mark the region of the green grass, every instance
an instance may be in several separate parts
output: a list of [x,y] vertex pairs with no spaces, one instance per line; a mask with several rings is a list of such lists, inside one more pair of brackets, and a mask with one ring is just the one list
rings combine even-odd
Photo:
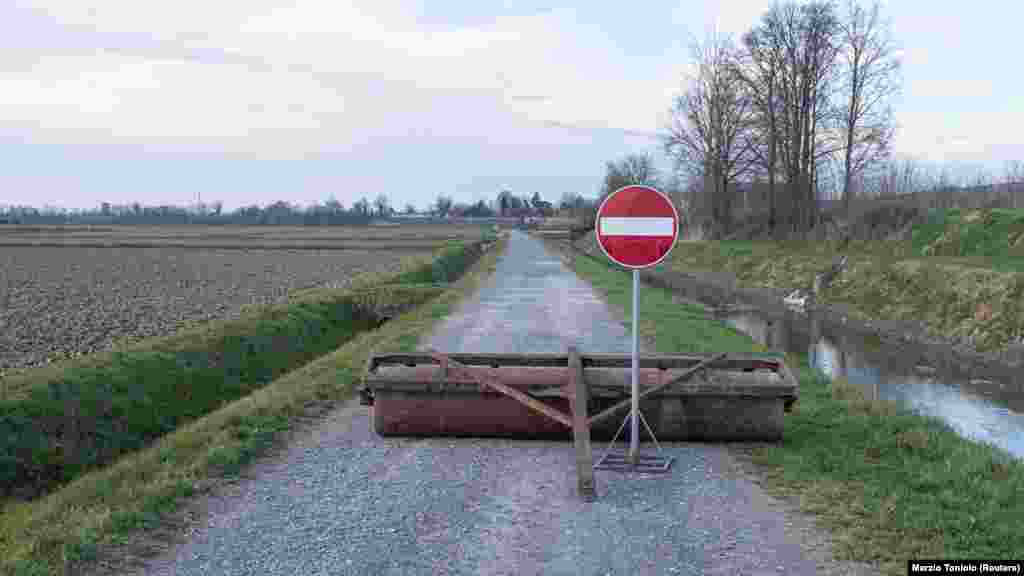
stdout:
[[[751,449],[745,456],[762,467],[771,493],[792,498],[833,532],[834,551],[840,559],[874,562],[889,574],[904,574],[908,558],[1016,558],[1024,548],[1024,497],[1024,464],[989,446],[967,441],[938,421],[903,411],[891,403],[868,400],[860,389],[842,381],[832,382],[809,366],[805,355],[794,355],[787,358],[799,380],[799,400],[787,418],[783,442]],[[659,353],[761,350],[755,342],[691,307],[673,304],[667,291],[644,284],[641,294],[641,321],[651,327]],[[584,255],[575,256],[576,272],[606,295],[611,303],[629,311],[630,274]]]
[[915,227],[912,234],[911,244],[913,253],[920,256],[941,257],[947,262],[965,265],[982,266],[1003,271],[1024,272],[1024,210],[995,209],[991,210],[954,210],[934,211],[926,223]]
[[475,258],[475,254],[465,251],[461,241],[450,241],[447,246],[440,250],[439,254],[429,266],[415,268],[399,275],[394,281],[400,284],[416,284],[420,283],[437,284],[442,284],[450,282],[457,278],[466,268],[469,263]]
[[[219,478],[229,478],[281,439],[299,419],[314,416],[351,397],[368,358],[374,351],[412,349],[418,341],[462,295],[477,286],[499,253],[500,247],[477,260],[458,280],[434,296],[429,305],[415,306],[377,329],[360,332],[342,346],[303,365],[264,386],[162,436],[148,446],[87,473],[46,496],[29,502],[8,502],[0,512],[0,575],[77,574],[96,558],[118,561],[126,556],[138,556],[140,548],[131,548],[136,532],[163,525],[188,497],[217,484]],[[358,284],[364,289],[389,278],[380,276]],[[125,554],[122,545],[133,551]]]
[[[264,386],[289,371],[327,353],[374,325],[373,308],[382,303],[408,308],[433,298],[474,261],[479,251],[454,244],[442,250],[432,262],[420,263],[391,279],[378,278],[379,285],[336,290],[305,291],[283,304],[251,308],[242,319],[193,327],[169,337],[149,340],[64,364],[20,373],[11,389],[18,392],[0,401],[0,496],[36,497],[71,481],[86,472],[146,446],[162,436]],[[258,443],[258,427],[250,440]],[[412,284],[416,282],[435,282],[440,284]]]
[[[754,352],[749,338],[723,322],[708,318],[700,308],[692,305],[674,303],[669,292],[642,284],[640,294],[640,333],[651,337],[660,346],[676,352],[701,353],[714,351],[737,352]],[[576,271],[605,296],[607,302],[622,311],[628,323],[632,321],[632,280],[629,273],[612,268],[596,259],[585,256],[577,256],[574,265]],[[685,330],[678,329],[685,325]]]

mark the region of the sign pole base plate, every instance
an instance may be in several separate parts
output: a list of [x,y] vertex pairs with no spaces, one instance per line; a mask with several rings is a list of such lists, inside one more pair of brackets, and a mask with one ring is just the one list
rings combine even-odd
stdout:
[[674,458],[670,456],[661,455],[661,447],[645,419],[642,412],[638,412],[641,421],[655,443],[659,454],[646,455],[638,450],[635,454],[637,461],[632,461],[629,449],[617,450],[613,449],[615,443],[626,424],[631,420],[631,414],[627,414],[604,454],[600,457],[594,466],[595,470],[605,470],[625,472],[654,473],[667,473]]
[[639,454],[639,460],[635,467],[630,460],[628,450],[614,450],[604,454],[594,466],[595,470],[604,470],[622,472],[653,473],[665,473],[669,471],[674,458],[670,456]]

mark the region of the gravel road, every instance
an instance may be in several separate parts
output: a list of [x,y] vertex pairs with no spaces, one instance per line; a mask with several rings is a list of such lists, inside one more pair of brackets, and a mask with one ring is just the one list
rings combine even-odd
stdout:
[[[203,514],[182,540],[139,572],[151,575],[192,574],[403,574],[869,574],[868,567],[830,561],[827,541],[806,518],[767,495],[722,445],[679,443],[664,446],[676,458],[670,475],[645,477],[597,471],[598,502],[587,504],[576,499],[573,452],[569,443],[470,439],[381,439],[370,430],[369,409],[352,402],[295,440],[286,450],[253,466],[237,484],[203,501]],[[423,344],[451,351],[557,351],[574,341],[588,352],[628,351],[627,331],[593,293],[536,240],[515,231],[492,279],[458,308]]]
[[[590,286],[565,267],[558,255],[551,254],[540,241],[519,232],[513,232],[507,250],[500,259],[495,272],[474,296],[453,312],[422,345],[444,351],[477,352],[563,353],[574,343],[583,352],[630,353],[630,333],[598,297]],[[642,341],[639,349],[644,350],[646,345]]]

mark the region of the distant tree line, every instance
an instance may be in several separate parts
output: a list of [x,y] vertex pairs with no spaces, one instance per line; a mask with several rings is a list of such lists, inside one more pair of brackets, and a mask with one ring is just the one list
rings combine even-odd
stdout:
[[115,205],[104,202],[98,208],[74,210],[56,207],[39,208],[23,206],[0,207],[0,223],[17,224],[72,224],[93,225],[112,224],[167,225],[187,224],[284,225],[355,225],[368,224],[373,218],[391,214],[390,209],[364,199],[356,202],[349,210],[333,199],[320,204],[303,208],[284,201],[275,202],[264,207],[256,205],[243,206],[231,211],[223,211],[221,202],[184,207],[170,205],[144,206],[137,202],[127,205]]
[[375,219],[387,219],[402,216],[420,216],[446,218],[466,218],[551,216],[560,211],[567,213],[584,209],[588,204],[579,194],[565,193],[558,208],[535,192],[530,196],[517,196],[507,190],[502,190],[492,202],[480,200],[475,203],[455,203],[450,196],[440,194],[424,213],[419,213],[412,204],[407,204],[401,213],[393,209],[386,195],[380,194],[371,201],[364,197],[347,208],[333,198],[319,204],[303,207],[284,201],[278,201],[262,207],[254,204],[227,211],[223,210],[222,202],[184,206],[163,205],[145,206],[137,202],[125,205],[117,205],[105,202],[93,209],[71,209],[56,207],[0,206],[0,224],[52,224],[110,225],[119,224],[162,225],[196,224],[219,225],[279,225],[302,226],[366,225]]
[[530,195],[517,195],[507,189],[502,189],[493,201],[480,200],[473,204],[453,203],[450,196],[440,195],[432,205],[433,214],[442,217],[500,217],[511,218],[534,217],[550,217],[560,213],[568,215],[574,211],[583,209],[588,203],[579,193],[563,193],[558,205],[544,199],[538,191]]

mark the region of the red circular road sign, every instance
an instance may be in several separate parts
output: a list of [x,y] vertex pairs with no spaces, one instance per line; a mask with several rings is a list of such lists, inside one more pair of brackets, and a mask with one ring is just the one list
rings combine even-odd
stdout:
[[635,269],[647,268],[656,265],[666,257],[674,246],[677,238],[679,218],[677,210],[668,197],[652,187],[639,185],[629,185],[616,190],[603,201],[597,213],[595,228],[598,243],[602,250],[611,260],[624,267]]

